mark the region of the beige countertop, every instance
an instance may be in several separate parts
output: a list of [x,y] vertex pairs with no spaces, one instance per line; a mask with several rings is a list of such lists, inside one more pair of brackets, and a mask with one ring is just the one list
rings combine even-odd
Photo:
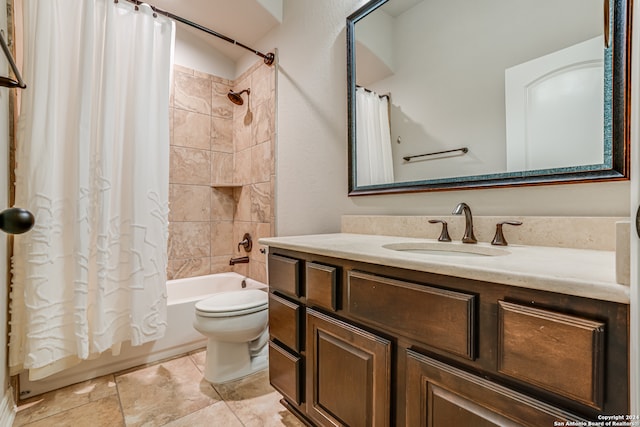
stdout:
[[[616,283],[615,264],[615,251],[608,251],[532,246],[512,245],[501,247],[483,243],[472,245],[457,242],[441,243],[431,239],[358,234],[338,233],[328,234],[265,238],[258,239],[260,244],[275,248],[280,248],[345,259],[478,280],[616,302],[629,304],[629,287]],[[422,254],[386,249],[383,245],[426,243],[445,247],[452,250],[465,250],[470,247],[478,251],[506,250],[508,254],[493,256],[457,256]]]

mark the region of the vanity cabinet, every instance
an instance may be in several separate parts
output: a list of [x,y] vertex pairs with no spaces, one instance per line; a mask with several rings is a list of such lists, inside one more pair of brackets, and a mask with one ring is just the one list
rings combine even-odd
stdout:
[[557,421],[596,421],[599,415],[629,414],[629,307],[623,304],[355,261],[272,247],[269,254],[270,316],[270,379],[273,386],[282,393],[284,405],[309,425],[326,426],[470,426],[499,425],[552,426]]
[[307,415],[319,425],[324,426],[346,425],[351,426],[389,426],[390,419],[391,365],[391,341],[311,309],[307,309],[307,362],[306,375]]
[[353,317],[399,335],[403,335],[425,344],[462,357],[471,360],[475,359],[477,326],[477,295],[387,278],[358,271],[347,271],[345,311]]
[[580,417],[539,401],[528,396],[437,360],[407,349],[407,408],[406,426],[430,426],[435,427],[462,426],[478,427],[487,426],[515,426],[524,425],[553,426],[555,422],[561,420],[584,421]]

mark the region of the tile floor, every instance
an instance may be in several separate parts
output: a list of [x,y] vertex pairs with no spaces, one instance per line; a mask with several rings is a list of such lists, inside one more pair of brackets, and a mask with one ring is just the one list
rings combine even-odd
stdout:
[[204,380],[203,375],[205,352],[199,351],[181,357],[105,376],[33,397],[20,403],[14,426],[45,427],[99,427],[134,426],[157,427],[161,426],[180,427],[219,426],[223,427],[262,426],[283,426],[296,427],[304,425],[278,402],[282,396],[269,385],[267,370],[234,382],[213,386]]

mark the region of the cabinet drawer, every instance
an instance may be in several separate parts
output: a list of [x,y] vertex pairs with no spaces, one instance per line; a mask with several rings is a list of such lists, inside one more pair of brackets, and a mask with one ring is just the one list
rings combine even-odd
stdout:
[[507,302],[499,300],[498,313],[499,332],[498,341],[498,370],[504,374],[582,403],[600,410],[603,404],[604,346],[605,324],[597,321]]
[[368,322],[433,347],[473,360],[476,356],[476,296],[372,275],[351,270],[348,274],[347,304],[349,313]]
[[302,312],[301,308],[298,304],[291,302],[271,293],[269,296],[269,330],[271,338],[277,340],[291,349],[297,352],[301,350],[300,344],[303,342],[300,336],[302,329],[300,324],[302,317]]
[[333,311],[337,311],[337,270],[335,267],[312,263],[306,263],[306,296],[308,305],[316,305]]
[[435,427],[464,426],[545,426],[562,425],[557,421],[580,421],[587,425],[586,421],[572,414],[492,382],[413,351],[407,350],[406,368],[407,426],[431,426]]
[[286,257],[275,254],[269,254],[268,261],[268,279],[270,288],[275,289],[287,294],[298,297],[301,296],[300,281],[300,265],[301,261],[296,259]]
[[301,385],[301,370],[302,366],[300,357],[293,355],[273,342],[269,342],[269,376],[271,385],[281,393],[286,398],[297,405],[302,404]]

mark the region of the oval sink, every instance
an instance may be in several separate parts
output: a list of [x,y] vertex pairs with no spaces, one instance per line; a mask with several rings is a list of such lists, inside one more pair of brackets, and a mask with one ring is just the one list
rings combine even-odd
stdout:
[[475,246],[440,242],[436,243],[428,242],[408,242],[402,243],[387,244],[382,246],[383,248],[401,252],[405,252],[428,255],[456,257],[481,256],[500,256],[509,254],[509,251],[499,248],[483,246]]

